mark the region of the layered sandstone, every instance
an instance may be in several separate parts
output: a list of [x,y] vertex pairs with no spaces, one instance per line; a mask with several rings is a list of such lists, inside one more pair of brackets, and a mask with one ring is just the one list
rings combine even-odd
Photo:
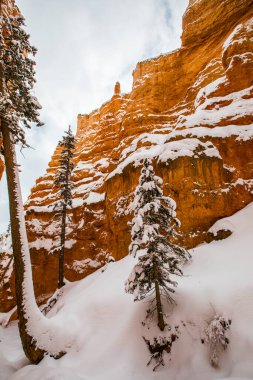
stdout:
[[[209,228],[218,219],[232,214],[253,200],[253,36],[253,0],[191,0],[183,19],[182,47],[177,51],[138,63],[133,73],[133,88],[129,94],[121,94],[119,83],[115,87],[115,92],[111,99],[89,115],[78,115],[77,142],[75,151],[73,180],[75,184],[73,192],[73,209],[69,211],[66,251],[66,277],[71,281],[80,279],[105,264],[112,255],[117,260],[127,255],[130,238],[128,222],[132,214],[131,202],[138,179],[143,156],[152,158],[157,174],[163,178],[164,193],[169,195],[177,201],[178,215],[182,223],[182,243],[187,247],[193,247],[206,240],[210,240]],[[54,216],[53,205],[59,196],[53,186],[54,175],[58,165],[59,149],[57,147],[45,175],[37,180],[26,205],[26,218],[34,272],[35,288],[37,296],[45,297],[57,287],[57,255],[55,251],[59,245],[59,221]],[[7,301],[4,307],[10,307],[12,302]]]

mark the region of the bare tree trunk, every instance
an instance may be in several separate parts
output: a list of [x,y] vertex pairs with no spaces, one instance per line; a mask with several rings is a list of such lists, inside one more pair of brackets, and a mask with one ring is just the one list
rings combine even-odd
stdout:
[[28,323],[27,310],[25,313],[25,296],[24,281],[27,271],[31,271],[31,267],[27,267],[24,255],[24,248],[29,246],[28,245],[25,227],[24,215],[19,211],[23,207],[22,202],[18,172],[16,161],[15,145],[12,141],[11,131],[6,123],[1,119],[1,128],[3,140],[5,163],[8,188],[10,209],[11,232],[12,238],[14,260],[15,280],[16,297],[18,317],[19,319],[19,329],[22,345],[27,358],[33,363],[37,363],[44,357],[44,351],[35,347],[35,343],[32,336],[30,336],[27,330],[27,321]]
[[65,242],[66,223],[66,205],[64,202],[63,207],[62,214],[61,233],[61,248],[59,256],[59,270],[58,287],[59,289],[65,285],[64,280],[64,260]]
[[156,261],[153,262],[154,268],[155,287],[156,303],[156,305],[158,321],[158,326],[162,332],[165,328],[165,324],[163,315],[163,311],[162,307],[160,291],[159,287],[158,274],[158,270]]

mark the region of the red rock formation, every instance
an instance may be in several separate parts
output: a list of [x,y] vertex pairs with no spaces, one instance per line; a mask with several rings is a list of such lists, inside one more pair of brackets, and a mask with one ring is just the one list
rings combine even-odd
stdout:
[[[253,63],[252,45],[253,21],[253,0],[191,0],[183,20],[182,48],[173,52],[153,59],[138,63],[133,73],[133,88],[129,94],[121,94],[119,85],[115,85],[115,92],[110,101],[88,115],[78,115],[77,141],[73,179],[75,183],[73,208],[69,215],[71,219],[67,232],[66,275],[70,281],[82,278],[104,264],[111,255],[118,260],[127,254],[130,237],[127,223],[131,217],[131,199],[138,180],[142,157],[152,157],[158,174],[164,179],[164,193],[170,194],[178,204],[178,215],[182,223],[183,243],[188,247],[192,247],[210,237],[206,232],[217,219],[232,214],[253,200],[253,134],[252,115],[253,79],[252,75]],[[37,180],[26,205],[28,234],[31,248],[36,294],[44,297],[57,287],[57,255],[52,251],[59,245],[57,221],[51,206],[57,199],[57,194],[53,187],[54,174],[58,163],[59,151],[57,147],[45,175]]]

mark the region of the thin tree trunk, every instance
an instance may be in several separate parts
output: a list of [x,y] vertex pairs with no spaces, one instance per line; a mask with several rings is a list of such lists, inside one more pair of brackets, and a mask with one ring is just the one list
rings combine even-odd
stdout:
[[12,140],[11,132],[7,124],[1,119],[1,128],[3,140],[5,163],[8,188],[10,209],[11,232],[14,258],[15,278],[15,286],[16,294],[17,310],[19,321],[19,329],[22,345],[27,358],[33,363],[37,363],[44,357],[44,351],[36,348],[35,343],[32,336],[28,334],[27,327],[28,319],[27,314],[29,311],[25,310],[25,289],[24,285],[25,277],[31,269],[25,259],[24,250],[28,249],[28,245],[25,226],[25,222],[23,212],[20,212],[22,206],[22,202],[17,164],[16,163],[16,159],[15,146]]
[[165,324],[163,314],[161,299],[160,291],[159,287],[158,276],[158,270],[156,261],[153,262],[154,268],[155,287],[156,303],[156,305],[158,321],[158,326],[162,332],[165,328]]
[[64,204],[63,207],[62,214],[61,233],[61,248],[59,256],[59,270],[58,287],[59,289],[65,285],[64,280],[64,259],[65,241],[66,223],[66,204]]

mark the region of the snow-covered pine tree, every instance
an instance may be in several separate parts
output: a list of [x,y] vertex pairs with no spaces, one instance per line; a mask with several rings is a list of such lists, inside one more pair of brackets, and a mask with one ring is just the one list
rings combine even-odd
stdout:
[[73,158],[73,151],[75,147],[75,138],[72,133],[70,125],[69,128],[65,133],[66,134],[58,144],[62,149],[60,155],[59,164],[59,168],[57,171],[56,178],[54,183],[56,187],[60,189],[60,193],[61,199],[56,206],[59,211],[61,215],[61,226],[59,263],[59,267],[58,288],[61,288],[64,284],[64,253],[65,247],[66,227],[67,209],[72,206],[72,193],[71,191],[72,187],[71,174],[74,167]]
[[163,332],[165,325],[162,302],[163,296],[173,303],[171,293],[175,292],[174,288],[177,286],[177,282],[172,278],[172,275],[182,275],[182,271],[180,263],[189,260],[190,256],[187,250],[171,242],[171,238],[177,235],[175,228],[179,227],[180,223],[176,216],[176,202],[167,196],[164,196],[161,187],[162,179],[155,174],[150,160],[145,159],[136,191],[133,203],[134,213],[132,224],[131,236],[132,240],[129,249],[129,253],[135,257],[139,253],[138,262],[134,267],[125,285],[126,292],[134,294],[135,301],[149,297],[153,303],[154,300],[158,319],[158,326]]
[[35,55],[36,49],[29,42],[29,37],[24,28],[24,20],[13,0],[0,0],[0,130],[2,138],[9,197],[11,226],[15,274],[15,284],[17,308],[19,323],[19,331],[23,348],[28,359],[33,363],[37,363],[44,357],[45,352],[55,356],[62,354],[62,350],[56,346],[52,337],[56,329],[55,325],[50,330],[50,325],[37,306],[34,294],[30,258],[29,249],[26,231],[19,177],[19,173],[15,150],[15,143],[19,143],[23,146],[26,145],[25,128],[30,128],[32,122],[41,127],[38,111],[41,108],[36,98],[31,94],[35,81],[34,62],[30,57]]
[[10,8],[12,2],[1,1],[0,14],[0,89],[1,96],[0,101],[0,107],[1,129],[8,129],[12,137],[14,143],[19,142],[26,146],[25,131],[23,127],[30,128],[33,122],[38,126],[44,125],[40,122],[38,111],[41,107],[37,100],[32,94],[32,90],[35,82],[35,69],[34,71],[35,62],[30,58],[37,53],[36,48],[30,45],[29,36],[24,29],[24,18],[20,13],[18,8],[14,5]]

